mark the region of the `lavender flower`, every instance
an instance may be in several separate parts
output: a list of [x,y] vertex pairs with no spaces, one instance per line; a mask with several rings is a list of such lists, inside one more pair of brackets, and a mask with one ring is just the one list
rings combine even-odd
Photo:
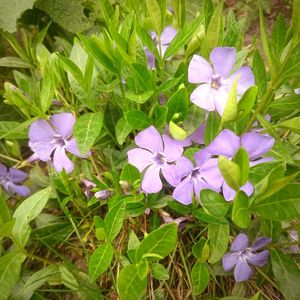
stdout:
[[191,101],[200,107],[209,111],[217,110],[220,116],[223,114],[226,105],[229,92],[235,79],[238,78],[237,91],[239,99],[245,91],[254,84],[254,76],[249,66],[244,66],[242,67],[232,74],[232,70],[236,59],[236,49],[229,47],[220,47],[218,48],[214,48],[210,54],[210,60],[213,66],[202,57],[198,55],[193,56],[188,69],[188,82],[193,83],[200,84],[193,92],[190,97]]
[[167,180],[171,175],[172,171],[170,163],[178,160],[181,156],[183,152],[183,148],[175,141],[171,139],[166,135],[161,136],[157,130],[152,125],[138,134],[135,138],[135,143],[141,148],[136,148],[128,151],[128,159],[129,163],[137,167],[141,173],[146,170],[142,180],[141,189],[148,193],[156,193],[162,189],[162,183],[160,177],[160,171]]
[[0,163],[0,183],[3,187],[7,193],[11,195],[15,193],[25,197],[29,195],[30,192],[28,187],[23,185],[17,185],[23,181],[29,176],[24,172],[14,168],[10,168],[8,169],[7,167]]
[[300,94],[300,88],[295,88],[297,89],[294,89],[295,94]]
[[[247,151],[249,157],[250,165],[253,166],[265,162],[272,160],[272,157],[261,158],[265,154],[273,147],[275,140],[271,137],[267,135],[263,135],[257,132],[251,132],[243,134],[241,137],[238,136],[233,132],[225,128],[212,142],[210,145],[202,150],[212,155],[222,155],[230,159],[234,157],[239,148],[242,147]],[[235,191],[229,187],[225,180],[224,180],[222,185],[222,189],[224,197],[228,201],[233,200],[235,196]],[[249,197],[253,192],[253,185],[249,181],[241,188]]]
[[75,139],[71,137],[75,119],[71,113],[59,113],[61,114],[56,114],[50,117],[50,125],[46,120],[40,119],[31,124],[29,131],[29,145],[33,152],[37,155],[40,160],[45,161],[52,160],[54,167],[58,173],[65,169],[68,174],[73,170],[74,166],[71,160],[67,156],[65,150],[81,158],[86,157],[91,154],[80,155]]
[[195,155],[196,166],[188,159],[182,156],[178,161],[175,166],[172,167],[173,171],[172,173],[173,177],[171,178],[167,178],[168,182],[175,187],[172,197],[179,202],[185,205],[192,203],[192,199],[194,194],[199,199],[201,189],[211,189],[219,192],[222,182],[222,178],[218,170],[217,163],[217,159],[211,159],[207,160],[206,157],[202,157],[198,155]]
[[248,247],[249,242],[247,236],[241,232],[236,238],[232,244],[229,253],[225,254],[222,260],[225,272],[228,272],[234,268],[234,277],[237,282],[245,281],[249,279],[253,272],[249,265],[261,267],[267,263],[269,256],[269,251],[265,250],[257,253],[257,251],[271,242],[271,239],[266,237],[262,237],[255,239],[251,246],[252,247]]
[[[151,36],[154,41],[157,48],[161,57],[163,57],[166,50],[171,42],[174,38],[177,32],[172,26],[167,26],[163,31],[161,34],[160,39],[161,45],[159,45],[158,37],[156,33],[155,32],[151,32]],[[145,47],[145,51],[148,62],[148,66],[150,70],[155,68],[155,58],[153,54],[146,48]]]

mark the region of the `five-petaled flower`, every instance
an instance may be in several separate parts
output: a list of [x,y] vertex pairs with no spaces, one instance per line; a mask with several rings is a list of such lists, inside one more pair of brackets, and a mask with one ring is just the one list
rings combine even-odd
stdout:
[[236,59],[236,52],[235,48],[227,47],[217,47],[219,48],[214,48],[210,54],[210,60],[212,65],[202,57],[198,55],[193,56],[188,69],[188,81],[191,83],[200,84],[193,92],[190,97],[192,102],[202,108],[208,111],[216,111],[221,115],[223,114],[227,101],[228,95],[235,80],[238,79],[237,88],[237,94],[239,99],[245,91],[250,87],[254,85],[254,76],[249,66],[244,66],[233,73],[233,69]]
[[30,192],[28,187],[23,185],[18,184],[22,182],[29,176],[24,172],[14,168],[10,168],[8,169],[7,167],[0,163],[0,183],[3,187],[7,193],[11,195],[15,193],[25,197],[29,195]]
[[[211,143],[211,144],[202,150],[202,151],[214,156],[217,155],[222,155],[228,158],[232,159],[240,147],[244,148],[248,152],[250,166],[252,166],[265,162],[269,161],[273,159],[272,157],[261,157],[265,154],[273,147],[275,140],[268,135],[257,132],[249,132],[244,134],[240,137],[233,132],[225,128]],[[227,201],[233,200],[235,196],[235,191],[229,187],[224,179],[222,186],[222,190],[224,197]],[[241,188],[249,197],[253,192],[253,185],[249,181]]]
[[128,151],[128,159],[129,163],[137,167],[141,173],[146,170],[142,180],[141,189],[148,193],[154,193],[159,192],[162,188],[162,182],[160,176],[161,171],[166,179],[171,175],[168,174],[172,173],[171,164],[179,159],[183,152],[183,148],[174,140],[173,140],[166,135],[161,136],[154,126],[150,126],[138,134],[135,138],[136,145],[140,147]]
[[240,233],[233,242],[230,249],[229,253],[225,254],[222,260],[224,269],[227,273],[234,268],[234,277],[237,282],[245,281],[249,279],[253,272],[249,265],[261,267],[267,263],[269,256],[269,251],[265,250],[257,252],[262,248],[271,242],[271,239],[266,237],[262,237],[255,239],[251,246],[249,248],[249,242],[246,234]]
[[[167,26],[163,31],[160,36],[160,46],[159,43],[158,37],[155,32],[151,32],[151,36],[158,50],[161,57],[163,57],[166,50],[171,42],[174,38],[177,33],[177,31],[171,26]],[[155,67],[155,58],[153,54],[148,50],[150,49],[145,48],[146,58],[147,56],[148,65],[149,69],[154,69]]]
[[90,153],[83,155],[79,152],[75,139],[71,137],[75,119],[71,113],[59,113],[61,114],[56,114],[50,117],[50,125],[46,120],[40,119],[31,124],[29,131],[29,145],[32,150],[38,157],[41,161],[48,161],[52,159],[53,165],[57,172],[60,172],[64,169],[69,174],[74,168],[73,162],[67,157],[65,150],[81,158],[87,157]]

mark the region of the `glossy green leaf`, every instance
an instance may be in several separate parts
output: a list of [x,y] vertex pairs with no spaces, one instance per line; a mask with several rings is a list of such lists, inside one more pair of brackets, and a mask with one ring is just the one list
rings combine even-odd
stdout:
[[123,117],[119,119],[115,127],[115,132],[116,138],[119,144],[122,145],[125,141],[128,135],[129,135],[133,128],[132,127],[128,122],[126,118],[123,115]]
[[198,219],[198,220],[203,221],[209,224],[215,224],[220,225],[224,224],[224,225],[228,224],[228,221],[224,218],[219,218],[209,214],[204,211],[204,209],[201,208],[193,210],[193,216]]
[[101,131],[102,127],[103,119],[103,115],[100,111],[96,113],[87,113],[78,118],[75,123],[73,130],[73,134],[76,140],[79,150],[83,155],[87,153],[93,145],[95,142]]
[[252,67],[255,79],[255,81],[258,87],[258,91],[260,96],[262,96],[265,94],[267,87],[267,76],[264,62],[258,50],[257,49],[254,53]]
[[203,237],[201,237],[199,241],[194,244],[192,248],[192,253],[194,257],[198,259],[202,262],[204,262],[208,259],[209,255],[209,248],[208,241]]
[[164,127],[164,126],[166,123],[167,116],[168,112],[168,108],[165,106],[163,106],[157,105],[154,110],[154,124],[156,128]]
[[209,280],[209,272],[207,267],[205,263],[201,263],[200,261],[197,261],[195,265],[193,267],[191,273],[191,277],[192,287],[194,291],[195,294],[198,295],[208,286]]
[[225,157],[223,156],[219,156],[218,161],[218,165],[219,169],[227,184],[233,189],[237,191],[240,189],[241,183],[241,171],[239,167],[235,162],[231,161]]
[[234,223],[238,226],[242,228],[247,228],[250,224],[250,206],[249,199],[246,194],[242,191],[239,191],[236,195],[236,196],[233,202],[232,215],[232,219]]
[[127,92],[125,97],[132,101],[137,103],[142,104],[146,102],[150,99],[153,94],[153,91],[146,91],[146,92],[139,94],[135,94],[131,92]]
[[131,184],[132,184],[136,181],[141,179],[141,175],[139,171],[136,167],[132,165],[127,163],[123,168],[120,176],[120,180],[125,181],[126,181]]
[[223,256],[227,250],[228,243],[229,239],[229,225],[225,225],[209,224],[208,227],[208,237],[210,245],[211,255],[208,261],[209,263],[213,264],[219,261]]
[[228,95],[227,101],[225,106],[224,111],[221,118],[221,124],[222,124],[236,120],[238,111],[237,104],[237,86],[239,78],[237,78],[232,85]]
[[97,248],[92,255],[89,262],[89,276],[92,281],[94,281],[103,273],[107,270],[111,262],[113,257],[114,249],[110,242],[108,242],[104,244],[97,247]]
[[239,167],[241,176],[240,180],[240,184],[241,186],[245,185],[248,179],[249,173],[249,160],[248,153],[245,149],[241,147],[236,153],[233,159],[233,163],[234,161]]
[[132,110],[134,111],[127,112],[125,115],[125,117],[127,121],[130,126],[135,129],[142,130],[150,126],[152,122],[151,121],[151,120],[144,112],[136,110]]
[[275,56],[279,57],[282,51],[286,44],[287,27],[284,17],[280,14],[279,14],[276,19],[272,32],[271,40],[272,50]]
[[278,126],[278,127],[293,131],[294,132],[298,134],[300,134],[300,117],[296,117],[282,122],[276,125]]
[[183,140],[187,138],[187,134],[184,129],[183,129],[172,121],[170,121],[169,124],[169,131],[172,136],[175,140]]
[[168,223],[170,224],[163,225],[157,229],[152,232],[142,240],[137,250],[136,255],[136,260],[139,261],[144,257],[150,260],[157,260],[165,257],[171,253],[174,249],[176,245],[177,239],[177,224],[173,223]]
[[73,274],[69,271],[67,267],[61,264],[58,268],[59,268],[61,278],[62,282],[64,285],[72,290],[76,291],[79,289],[79,285],[78,282]]
[[160,6],[157,1],[158,0],[146,0],[146,5],[148,12],[150,16],[151,22],[154,29],[157,34],[160,35],[162,31],[162,26],[163,22],[162,18],[162,14]]
[[149,269],[148,261],[146,259],[142,259],[136,266],[137,266],[137,269],[138,275],[141,280],[145,278],[147,276]]
[[175,121],[181,121],[185,119],[187,115],[188,109],[188,96],[186,88],[182,84],[179,88],[169,99],[167,103],[168,110],[167,119],[168,123],[173,118],[174,114],[179,114],[179,117],[175,119],[177,120]]
[[153,263],[151,266],[152,275],[155,279],[160,280],[169,280],[169,273],[167,269],[161,264],[157,263]]
[[204,135],[205,146],[208,146],[218,134],[219,132],[220,122],[220,118],[217,112],[209,112],[206,124]]
[[0,121],[0,136],[3,136],[7,138],[20,139],[26,139],[28,136],[28,123],[26,124],[26,128],[25,126],[19,130],[20,127],[22,123],[21,123],[14,121]]
[[18,68],[33,68],[33,66],[29,63],[20,58],[16,57],[11,57],[7,56],[5,57],[1,57],[0,60],[0,67]]
[[136,300],[140,300],[145,292],[145,291],[147,284],[147,279],[146,277],[142,279],[138,276],[137,267],[136,265],[128,265],[122,269],[117,280],[117,287],[120,300],[129,300],[127,299]]
[[106,215],[104,221],[106,225],[106,236],[109,241],[113,241],[120,231],[122,227],[125,216],[126,205],[122,200],[118,202],[117,202],[109,211]]
[[258,92],[258,88],[255,84],[255,86],[250,87],[243,95],[238,103],[238,112],[239,116],[244,116],[248,115],[251,111],[255,103],[257,96]]

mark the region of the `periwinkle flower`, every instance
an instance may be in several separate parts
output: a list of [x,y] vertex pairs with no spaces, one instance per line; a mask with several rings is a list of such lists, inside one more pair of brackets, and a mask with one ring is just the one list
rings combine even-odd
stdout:
[[28,187],[20,184],[22,182],[29,176],[24,172],[14,168],[10,168],[8,169],[7,167],[0,163],[0,183],[3,187],[7,193],[11,195],[15,193],[25,197],[28,196],[30,192]]
[[246,234],[240,233],[233,242],[230,249],[229,253],[225,254],[222,260],[225,272],[228,272],[234,268],[234,275],[235,281],[239,282],[244,281],[249,279],[253,272],[250,265],[261,267],[267,263],[269,256],[269,251],[265,250],[257,252],[262,248],[271,242],[271,239],[266,237],[260,237],[255,240],[249,248],[249,242]]
[[295,88],[297,89],[294,89],[295,94],[300,94],[300,88]]
[[58,173],[64,169],[69,174],[74,168],[73,162],[67,157],[66,152],[67,151],[81,158],[87,157],[90,153],[83,155],[81,155],[78,149],[77,144],[74,138],[72,138],[72,132],[75,121],[74,116],[70,113],[59,113],[61,114],[56,114],[50,117],[50,123],[43,119],[39,119],[31,124],[29,131],[29,146],[39,159],[46,162],[52,160],[54,167]]
[[[169,45],[176,35],[177,33],[176,29],[171,26],[167,26],[162,32],[160,38],[160,46],[159,43],[158,37],[155,32],[151,32],[151,36],[158,50],[161,57],[163,57],[165,52]],[[145,51],[148,62],[148,66],[150,70],[155,68],[155,58],[153,54],[148,50],[150,49],[145,48]]]
[[207,159],[199,155],[195,155],[196,166],[188,159],[182,156],[177,162],[175,166],[172,166],[172,172],[167,173],[170,177],[170,173],[174,176],[167,178],[169,183],[175,187],[172,197],[179,202],[185,205],[192,203],[193,195],[195,195],[199,200],[200,194],[201,189],[210,189],[219,192],[222,182],[222,178],[218,170],[217,163],[217,159]]
[[128,159],[129,163],[136,166],[142,173],[145,169],[145,173],[143,177],[141,186],[142,190],[148,193],[154,193],[159,192],[162,188],[162,182],[160,176],[160,171],[167,179],[169,176],[170,168],[170,164],[178,160],[181,156],[183,152],[183,148],[174,140],[173,140],[166,135],[161,136],[154,126],[150,126],[138,134],[135,138],[136,145],[140,147],[128,151]]
[[200,84],[193,92],[190,97],[192,102],[202,108],[208,111],[217,111],[222,116],[226,105],[228,96],[234,82],[238,77],[237,90],[238,99],[240,98],[247,89],[255,84],[254,80],[254,76],[249,66],[243,66],[232,74],[233,67],[236,60],[236,52],[235,48],[229,47],[219,47],[213,49],[210,54],[210,60],[212,65],[202,57],[198,55],[193,56],[188,69],[188,81],[191,83]]
[[[240,147],[244,148],[248,152],[250,166],[252,166],[265,162],[272,160],[272,157],[261,157],[265,154],[273,147],[275,140],[268,135],[257,132],[249,132],[244,134],[240,137],[233,132],[225,128],[203,151],[208,153],[211,155],[222,155],[230,159],[233,158]],[[225,180],[224,180],[222,185],[222,189],[224,197],[227,201],[233,200],[235,196],[235,191],[229,187]],[[253,192],[253,185],[249,181],[241,188],[249,197]]]

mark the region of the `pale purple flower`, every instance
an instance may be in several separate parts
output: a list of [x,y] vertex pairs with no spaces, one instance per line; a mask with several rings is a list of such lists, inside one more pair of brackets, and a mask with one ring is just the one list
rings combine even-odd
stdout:
[[[248,152],[250,166],[252,166],[265,162],[269,161],[273,159],[272,157],[261,157],[265,154],[273,147],[275,140],[270,136],[265,134],[261,134],[257,132],[251,132],[243,134],[241,137],[238,136],[233,132],[225,128],[203,151],[211,155],[222,155],[230,159],[232,159],[241,146]],[[227,201],[233,200],[235,196],[235,191],[229,187],[224,179],[222,186],[222,190],[224,197]],[[249,181],[241,188],[249,197],[253,192],[253,185]]]
[[300,88],[295,88],[297,89],[294,89],[295,94],[300,94]]
[[20,184],[22,182],[29,176],[24,172],[14,168],[10,168],[8,169],[7,167],[0,163],[0,183],[7,193],[11,195],[15,193],[25,197],[29,195],[30,192],[28,187]]
[[171,166],[173,172],[169,172],[167,180],[171,185],[175,186],[175,188],[172,197],[179,202],[185,205],[191,204],[194,194],[199,200],[200,194],[201,189],[210,189],[219,192],[223,180],[218,170],[217,163],[217,159],[207,159],[198,155],[195,155],[196,166],[188,159],[184,157],[181,157],[174,166]]
[[233,242],[230,249],[229,253],[225,254],[222,260],[225,272],[228,272],[234,268],[234,277],[237,282],[245,281],[249,279],[253,272],[249,265],[261,267],[267,263],[269,256],[269,251],[265,250],[257,252],[262,248],[271,242],[271,239],[266,237],[262,237],[255,239],[250,248],[248,239],[246,235],[242,233],[240,233]]
[[254,76],[249,66],[243,66],[232,74],[232,70],[236,60],[236,52],[235,48],[227,47],[217,47],[219,48],[214,48],[210,54],[210,60],[212,65],[202,57],[198,55],[193,56],[188,69],[188,81],[191,83],[200,84],[193,92],[190,97],[191,101],[198,106],[208,111],[217,111],[222,116],[226,105],[228,96],[234,81],[238,78],[237,90],[238,100],[247,89],[255,84],[254,80]]
[[128,151],[128,159],[129,163],[136,166],[142,173],[145,169],[145,173],[143,177],[141,186],[142,190],[148,193],[154,193],[159,192],[162,188],[162,182],[160,178],[161,171],[165,178],[169,177],[171,163],[177,161],[181,156],[183,152],[183,148],[175,141],[170,138],[166,135],[161,136],[154,126],[150,126],[138,134],[135,138],[136,145],[140,147]]
[[50,117],[50,123],[44,119],[39,119],[31,124],[29,131],[29,145],[33,152],[37,155],[39,159],[46,162],[51,160],[57,172],[61,172],[64,168],[68,174],[73,170],[74,166],[72,161],[67,157],[66,152],[67,151],[81,158],[86,157],[91,154],[81,155],[78,149],[77,144],[74,138],[72,138],[72,132],[75,121],[74,116],[70,113],[59,113],[61,114],[56,114]]
[[[151,37],[153,40],[158,50],[161,57],[163,57],[165,52],[169,45],[176,35],[177,33],[176,29],[171,26],[167,26],[163,31],[161,34],[160,39],[161,45],[159,45],[159,43],[157,35],[155,32],[151,32]],[[150,49],[145,48],[145,51],[148,62],[148,66],[150,70],[155,68],[155,58],[153,54],[148,50]]]
[[98,191],[95,193],[95,197],[100,200],[104,200],[108,198],[110,195],[111,197],[112,192],[110,190],[106,189]]

